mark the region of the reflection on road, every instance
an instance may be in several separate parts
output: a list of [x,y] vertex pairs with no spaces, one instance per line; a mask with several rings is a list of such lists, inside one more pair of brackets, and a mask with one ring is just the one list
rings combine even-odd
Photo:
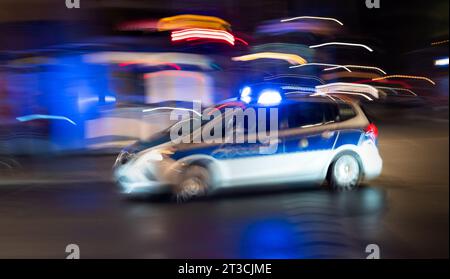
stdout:
[[148,216],[147,221],[139,222],[136,229],[142,233],[141,237],[158,234],[167,241],[178,239],[181,235],[187,241],[181,245],[174,245],[168,249],[177,254],[189,253],[183,249],[190,249],[191,245],[198,246],[196,255],[212,257],[273,258],[329,258],[364,257],[364,250],[370,238],[369,232],[373,233],[385,206],[386,193],[382,190],[374,187],[365,187],[358,191],[337,193],[324,190],[306,190],[239,196],[222,195],[208,200],[182,205],[176,205],[164,202],[155,204],[131,203],[126,206],[127,214],[138,219]]

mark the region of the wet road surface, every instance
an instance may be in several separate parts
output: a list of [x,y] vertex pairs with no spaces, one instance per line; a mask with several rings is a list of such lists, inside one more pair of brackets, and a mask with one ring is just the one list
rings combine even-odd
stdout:
[[[82,258],[366,258],[365,248],[369,244],[376,244],[381,248],[381,258],[448,258],[448,188],[448,120],[423,118],[380,121],[380,150],[385,163],[382,177],[354,192],[334,193],[324,189],[310,188],[244,194],[222,194],[206,200],[177,205],[166,198],[147,200],[125,200],[117,194],[114,184],[106,179],[95,179],[97,175],[107,176],[114,157],[98,158],[73,157],[69,160],[72,167],[90,162],[80,179],[68,179],[63,182],[51,182],[58,175],[57,171],[45,177],[49,182],[4,181],[0,185],[0,258],[65,258],[65,246],[72,243],[79,245]],[[51,162],[38,162],[43,166]],[[65,164],[57,163],[63,169]]]

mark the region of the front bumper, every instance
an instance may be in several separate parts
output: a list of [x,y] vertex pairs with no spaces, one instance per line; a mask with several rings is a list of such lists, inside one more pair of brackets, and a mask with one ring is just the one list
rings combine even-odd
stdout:
[[146,170],[132,164],[126,164],[124,165],[115,167],[114,172],[114,179],[119,188],[120,193],[129,195],[136,194],[158,194],[169,193],[171,189],[169,185],[157,180],[153,177],[145,174]]
[[171,186],[152,181],[146,182],[123,183],[122,183],[118,181],[116,183],[118,184],[120,193],[128,195],[143,194],[163,194],[170,193],[170,187]]

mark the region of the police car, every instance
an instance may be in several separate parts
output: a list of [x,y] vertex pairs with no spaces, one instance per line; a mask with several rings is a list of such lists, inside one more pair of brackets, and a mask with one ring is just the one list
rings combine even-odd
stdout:
[[[199,127],[181,140],[173,141],[173,132],[179,125],[192,124],[198,116],[193,115],[190,119],[184,120],[144,141],[140,141],[124,149],[119,155],[114,166],[114,176],[122,192],[129,195],[137,195],[145,193],[171,193],[178,199],[183,201],[209,194],[220,188],[259,185],[276,186],[284,183],[328,185],[331,189],[344,190],[352,190],[359,186],[362,181],[373,179],[380,175],[382,168],[382,160],[378,151],[378,130],[374,123],[370,121],[357,101],[343,98],[318,95],[290,94],[282,95],[276,90],[262,90],[253,96],[250,89],[244,88],[238,101],[222,103],[214,108],[219,112],[211,121],[201,120]],[[258,109],[265,108],[267,113],[276,108],[276,136],[266,132],[265,140],[249,141],[255,131],[247,124],[241,125],[236,122],[235,117],[228,117],[236,113],[238,107],[244,111],[249,108]],[[240,141],[223,141],[195,142],[196,138],[217,123],[222,123],[224,132],[219,137],[225,138],[227,134],[237,135],[239,130],[244,139]],[[269,126],[271,120],[262,121],[256,119],[256,133],[264,126]],[[257,114],[261,119],[264,114]]]

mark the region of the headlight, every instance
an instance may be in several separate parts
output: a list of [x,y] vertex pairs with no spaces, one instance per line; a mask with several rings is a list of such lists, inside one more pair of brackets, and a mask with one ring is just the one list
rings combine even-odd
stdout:
[[172,148],[169,148],[165,149],[158,149],[150,151],[146,156],[147,158],[148,159],[156,161],[161,161],[165,158],[169,157],[170,155],[174,154],[174,149]]
[[160,152],[156,151],[152,151],[154,152],[150,152],[147,156],[146,155],[147,159],[154,161],[161,161],[163,160],[163,156]]
[[123,165],[130,161],[135,155],[135,154],[126,151],[122,151],[118,156],[115,163],[115,166]]

